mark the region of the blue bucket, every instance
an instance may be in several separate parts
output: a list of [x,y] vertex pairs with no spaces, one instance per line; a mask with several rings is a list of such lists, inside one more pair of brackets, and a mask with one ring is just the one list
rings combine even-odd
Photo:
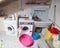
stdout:
[[33,32],[32,35],[33,39],[36,40],[39,38],[39,34],[37,32]]

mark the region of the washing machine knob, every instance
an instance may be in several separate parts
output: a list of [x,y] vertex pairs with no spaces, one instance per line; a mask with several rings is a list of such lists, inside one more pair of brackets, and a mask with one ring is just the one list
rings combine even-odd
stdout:
[[23,27],[22,31],[23,30],[24,31],[28,30],[28,27],[27,26]]

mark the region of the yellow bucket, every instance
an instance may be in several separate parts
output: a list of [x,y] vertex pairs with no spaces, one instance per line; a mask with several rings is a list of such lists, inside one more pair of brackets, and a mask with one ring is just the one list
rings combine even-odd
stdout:
[[55,35],[59,34],[60,31],[56,28],[54,27],[48,27],[50,28],[46,28],[46,33],[45,31],[44,37],[45,39],[50,40],[52,39],[52,35],[54,35],[55,33]]
[[52,38],[52,34],[48,29],[47,27],[44,35],[44,38],[47,40],[51,40]]

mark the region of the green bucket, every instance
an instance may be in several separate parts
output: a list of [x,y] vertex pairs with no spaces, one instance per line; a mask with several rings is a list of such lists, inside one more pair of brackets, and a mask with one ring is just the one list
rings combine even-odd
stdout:
[[41,33],[42,29],[42,27],[36,27],[35,30],[35,32]]

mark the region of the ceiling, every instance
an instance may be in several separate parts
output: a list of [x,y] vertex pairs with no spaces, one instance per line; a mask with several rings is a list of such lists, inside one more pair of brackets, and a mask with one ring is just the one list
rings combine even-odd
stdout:
[[0,2],[0,8],[5,6],[15,1],[18,1],[16,0],[3,0],[1,1]]
[[[1,8],[8,5],[9,4],[15,1],[19,1],[17,0],[1,0],[3,1],[0,0],[0,8]],[[51,0],[29,0],[31,1],[28,0],[30,3],[30,1],[36,2],[34,1],[43,2],[49,2]]]

